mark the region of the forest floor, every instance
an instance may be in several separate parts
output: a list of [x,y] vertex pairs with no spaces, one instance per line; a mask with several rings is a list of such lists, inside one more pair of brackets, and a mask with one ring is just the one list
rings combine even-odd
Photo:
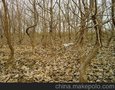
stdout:
[[[8,49],[5,44],[1,49],[0,47],[0,82],[79,82],[79,73],[80,61],[80,57],[82,57],[79,52],[77,48],[73,46],[66,48],[58,48],[54,50],[50,48],[43,48],[40,46],[35,47],[35,49],[34,54],[31,48],[31,46],[24,45],[14,46],[15,52],[14,59],[11,67],[7,67],[5,66],[9,55],[9,49]],[[88,69],[87,76],[88,74],[88,82],[115,82],[115,53],[113,53],[113,47],[111,46],[109,47],[104,47],[101,49],[99,51],[95,58],[93,59]],[[86,50],[82,51],[85,53],[83,54],[88,53],[91,48],[91,46],[86,46],[85,48]]]

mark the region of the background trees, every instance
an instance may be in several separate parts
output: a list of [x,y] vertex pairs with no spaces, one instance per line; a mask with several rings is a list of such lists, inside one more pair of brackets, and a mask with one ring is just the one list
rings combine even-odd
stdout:
[[[89,29],[93,28],[97,31],[95,31],[96,35],[96,43],[98,43],[102,44],[101,40],[101,28],[104,29],[109,28],[109,26],[107,26],[107,23],[111,24],[111,20],[112,20],[113,26],[114,24],[114,2],[115,1],[111,0],[111,2],[107,0],[108,1],[87,0],[89,1],[81,0],[76,1],[72,0],[66,1],[56,0],[52,1],[54,0],[49,1],[49,0],[44,1],[36,0],[38,1],[33,1],[27,0],[26,2],[22,0],[23,1],[17,1],[13,0],[15,1],[8,2],[8,8],[10,20],[11,19],[15,18],[18,21],[11,20],[11,27],[12,27],[10,31],[12,31],[16,29],[18,29],[19,33],[25,32],[25,30],[23,30],[23,26],[26,27],[28,27],[32,25],[37,25],[37,26],[32,28],[34,29],[30,31],[38,32],[42,32],[47,25],[47,27],[45,31],[48,32],[59,32],[59,36],[57,37],[61,37],[62,34],[60,33],[67,32],[68,32],[69,41],[71,42],[71,39],[69,38],[72,38],[71,34],[75,34],[74,31],[77,32],[79,32],[80,35],[75,35],[79,41],[76,42],[82,42],[82,40],[84,36],[84,32],[88,30],[88,31],[92,31],[87,29]],[[110,3],[108,6],[106,4],[107,2]],[[99,28],[100,29],[98,32],[97,28]],[[65,30],[65,32],[63,28],[67,29]],[[13,26],[16,24],[16,27]],[[2,5],[1,8],[3,8]],[[30,25],[29,25],[30,23],[32,24]],[[21,36],[20,33],[19,36]],[[32,38],[34,36],[33,34]],[[44,33],[43,36],[44,38]],[[108,16],[108,12],[109,14]],[[47,14],[47,18],[46,16]],[[111,19],[110,21],[110,17]],[[1,11],[2,13],[2,10]],[[63,22],[65,23],[62,23]],[[54,31],[53,30],[54,28]],[[80,37],[77,37],[78,36]]]

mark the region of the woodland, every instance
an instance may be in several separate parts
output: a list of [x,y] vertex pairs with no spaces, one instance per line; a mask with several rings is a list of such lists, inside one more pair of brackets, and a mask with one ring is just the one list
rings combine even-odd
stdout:
[[72,82],[70,83],[83,82],[91,82],[93,83],[98,82],[111,83],[115,83],[115,0],[0,0],[0,82],[8,83],[9,82],[19,82],[23,83],[24,82],[28,83],[35,82],[58,82],[65,83]]

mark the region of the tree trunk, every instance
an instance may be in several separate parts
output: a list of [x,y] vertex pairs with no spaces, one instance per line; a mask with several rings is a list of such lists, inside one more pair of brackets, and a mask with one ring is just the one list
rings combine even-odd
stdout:
[[92,16],[92,20],[94,25],[94,27],[96,34],[96,40],[95,44],[100,46],[101,47],[102,47],[102,43],[101,34],[101,26],[99,24],[97,17],[97,0],[90,0],[90,7],[92,10],[92,14],[91,12]]
[[81,65],[79,70],[80,74],[79,81],[82,82],[88,82],[87,77],[88,79],[87,74],[87,72],[86,72],[88,68],[88,67],[90,64],[92,59],[96,56],[99,49],[99,48],[100,47],[96,46],[92,49],[93,50],[89,52],[88,56],[83,56],[83,58],[81,58],[81,63],[80,61]]
[[10,33],[11,33],[9,29],[9,21],[8,17],[9,19],[8,15],[9,17],[8,12],[7,6],[5,0],[2,0],[3,5],[4,7],[4,11],[3,24],[4,26],[3,27],[5,36],[7,40],[7,42],[11,52],[10,55],[9,60],[12,60],[14,56],[14,49],[11,42],[11,37]]

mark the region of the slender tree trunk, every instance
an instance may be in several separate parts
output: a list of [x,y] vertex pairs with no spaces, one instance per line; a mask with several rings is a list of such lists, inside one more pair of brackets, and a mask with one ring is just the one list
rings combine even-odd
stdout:
[[92,19],[94,26],[96,34],[96,43],[95,44],[100,46],[101,48],[102,44],[101,33],[101,26],[99,24],[97,17],[97,0],[90,0],[90,8],[92,8],[92,14],[91,12],[92,16]]
[[33,13],[34,19],[34,23],[33,21],[34,25],[36,25],[34,28],[33,26],[33,35],[32,40],[33,46],[32,44],[34,50],[36,38],[36,32],[37,21],[38,17],[37,19],[37,13],[36,4],[36,0],[34,0],[33,3],[34,15]]
[[[60,7],[59,10],[59,36],[61,40],[61,14],[60,11],[61,13]],[[61,5],[61,1],[59,0],[59,7],[61,6],[60,3]]]
[[53,43],[53,37],[54,39],[53,34],[53,0],[50,0],[50,21],[49,25],[50,23],[49,33],[50,37],[49,35],[50,41],[50,45],[54,46]]
[[[85,26],[86,22],[85,21],[86,19],[83,13],[81,11],[80,14],[81,18],[80,23],[80,27],[81,25],[80,29],[78,41],[79,42],[77,43],[82,45],[84,38],[85,28],[86,24]],[[81,0],[79,0],[79,9],[82,10]]]
[[115,34],[115,0],[111,0],[112,3],[111,8],[111,15],[112,21],[111,28],[112,26],[111,35],[107,42],[107,45],[108,47],[112,39],[115,35],[114,32]]
[[50,10],[50,30],[49,31],[50,35],[52,35],[53,29],[53,0],[50,0],[50,5],[51,3]]
[[115,28],[115,0],[112,0],[112,7],[111,12],[112,22]]
[[92,59],[95,58],[96,54],[97,55],[99,48],[97,45],[89,52],[90,53],[86,56],[87,55],[83,56],[84,57],[80,59],[84,62],[81,62],[81,65],[79,70],[80,74],[79,81],[82,82],[88,82],[88,80],[86,79],[88,79],[87,75],[87,71],[88,67],[90,64]]
[[11,33],[9,29],[9,22],[8,15],[9,17],[8,12],[7,6],[5,0],[2,0],[3,5],[4,9],[3,25],[5,25],[3,27],[5,36],[7,40],[7,42],[11,52],[10,55],[9,60],[12,60],[14,56],[14,49],[11,42],[11,37],[10,33]]

